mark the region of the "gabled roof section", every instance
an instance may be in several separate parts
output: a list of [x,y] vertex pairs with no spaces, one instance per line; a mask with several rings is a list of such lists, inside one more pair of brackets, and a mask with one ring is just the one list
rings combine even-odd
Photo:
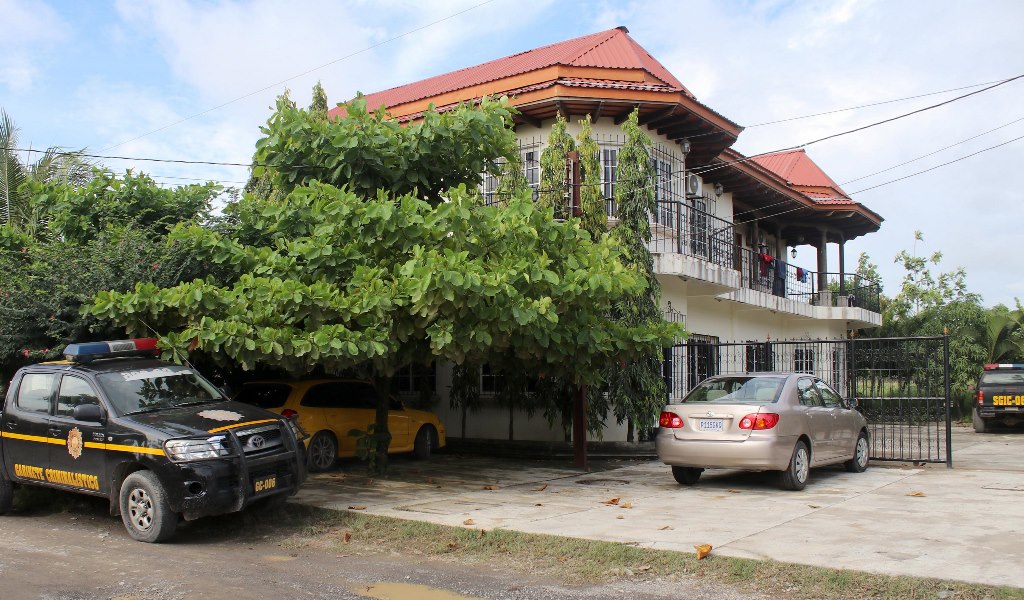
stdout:
[[782,178],[790,185],[819,202],[823,202],[827,199],[834,201],[841,200],[852,202],[849,197],[806,153],[803,149],[793,150],[757,156],[753,158],[756,163]]
[[[371,110],[383,104],[388,108],[449,93],[554,66],[591,67],[606,69],[641,70],[647,74],[647,83],[682,93],[691,98],[692,94],[658,61],[630,37],[625,27],[619,27],[530,50],[488,62],[375,93],[366,96],[367,105]],[[339,107],[330,112],[339,113]]]

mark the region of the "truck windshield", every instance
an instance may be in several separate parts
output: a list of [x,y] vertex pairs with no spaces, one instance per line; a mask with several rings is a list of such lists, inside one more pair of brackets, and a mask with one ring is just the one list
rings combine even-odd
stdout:
[[774,403],[777,399],[779,391],[785,382],[785,377],[761,376],[754,377],[748,376],[731,376],[706,380],[696,387],[679,402],[686,403],[704,403],[709,402],[729,404],[742,403],[759,404]]
[[97,378],[106,395],[117,411],[123,415],[128,414],[153,411],[182,406],[211,403],[225,400],[220,392],[211,384],[190,369],[175,365],[162,366],[128,371],[111,372],[99,374]]

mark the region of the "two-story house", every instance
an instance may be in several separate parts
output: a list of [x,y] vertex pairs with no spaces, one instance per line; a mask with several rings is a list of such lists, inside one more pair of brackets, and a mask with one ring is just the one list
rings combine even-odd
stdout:
[[[438,110],[488,95],[507,95],[520,113],[515,122],[527,179],[533,187],[539,186],[539,160],[555,117],[560,114],[569,120],[569,134],[579,135],[579,120],[590,114],[600,151],[603,188],[610,222],[614,223],[617,154],[624,140],[620,124],[637,107],[641,125],[651,138],[657,205],[652,221],[652,249],[665,318],[684,321],[692,342],[712,347],[719,342],[841,338],[850,330],[880,325],[877,285],[846,272],[845,242],[879,229],[882,217],[846,195],[803,150],[747,157],[732,149],[743,128],[698,100],[678,79],[619,27],[528,51],[368,95],[368,107],[384,106],[394,119],[414,121],[433,103]],[[714,370],[713,361],[699,355],[699,350],[665,357],[674,375],[671,393],[677,394]],[[477,438],[507,438],[509,416],[495,406],[471,416],[464,431],[450,425],[450,435]],[[516,439],[561,440],[563,435],[540,418],[514,417]],[[451,424],[462,421],[458,415],[446,414],[450,368],[440,364],[432,377],[441,400],[438,412]],[[830,357],[817,357],[811,348],[789,358],[793,365],[772,364],[776,368],[804,368]],[[605,440],[625,439],[624,427],[608,423]],[[816,247],[816,256],[797,259],[796,246]],[[837,269],[829,271],[829,249],[838,253]],[[493,182],[484,182],[483,194],[493,193]],[[746,359],[756,369],[759,357],[753,354]],[[486,372],[480,383],[487,390]]]

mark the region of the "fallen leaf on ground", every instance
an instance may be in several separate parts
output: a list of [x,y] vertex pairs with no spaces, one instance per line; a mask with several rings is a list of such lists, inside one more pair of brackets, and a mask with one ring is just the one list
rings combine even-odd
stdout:
[[619,503],[620,499],[619,497],[615,497],[601,502],[604,504],[609,505],[616,505]]
[[486,534],[486,530],[482,529],[479,529],[479,537],[484,537]]
[[640,565],[636,570],[641,572],[650,570],[652,567],[649,565]]
[[348,531],[345,531],[344,534],[343,539],[344,543],[349,543],[350,541],[352,536],[352,532]]
[[548,484],[544,484],[538,488],[537,488],[533,491],[544,491],[548,486]]
[[905,495],[912,497],[925,497],[925,493],[918,491],[913,491]]
[[466,519],[463,524],[468,526],[470,525],[474,525],[475,523],[476,522],[472,519]]
[[807,506],[813,509],[815,509],[822,508],[818,505],[812,505],[810,504]]
[[634,507],[633,506],[632,504],[627,502],[620,505],[620,508],[626,509],[630,509]]
[[535,503],[534,507],[535,506],[543,506],[543,503]]
[[559,562],[566,562],[568,559],[568,557],[566,556],[559,556],[558,559]]
[[712,545],[708,544],[702,544],[693,547],[697,550],[697,559],[701,560],[710,554],[712,550]]
[[662,531],[667,530],[673,530],[673,527],[669,525],[666,525],[658,529]]
[[348,506],[348,509],[353,510],[364,510],[368,507],[364,505],[351,505],[353,506]]
[[620,515],[615,518],[619,519],[624,519],[624,516]]
[[482,487],[484,488],[482,489],[493,491],[498,489],[498,487],[494,485],[487,485]]
[[728,489],[727,492],[732,493],[741,493],[740,490],[732,489]]

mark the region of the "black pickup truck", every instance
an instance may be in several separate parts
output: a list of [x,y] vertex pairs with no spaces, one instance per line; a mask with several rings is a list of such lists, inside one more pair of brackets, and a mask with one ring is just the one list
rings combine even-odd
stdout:
[[976,405],[973,412],[973,421],[975,432],[984,433],[994,424],[1014,425],[1024,422],[1024,364],[986,364],[977,387]]
[[120,515],[130,537],[143,542],[160,542],[172,537],[179,520],[239,511],[256,503],[273,506],[296,492],[305,477],[304,433],[295,422],[252,406],[227,400],[218,389],[190,367],[156,360],[156,339],[70,344],[65,350],[66,360],[38,364],[19,369],[10,383],[0,414],[0,515],[11,509],[15,485],[44,486],[108,498],[112,517]]

